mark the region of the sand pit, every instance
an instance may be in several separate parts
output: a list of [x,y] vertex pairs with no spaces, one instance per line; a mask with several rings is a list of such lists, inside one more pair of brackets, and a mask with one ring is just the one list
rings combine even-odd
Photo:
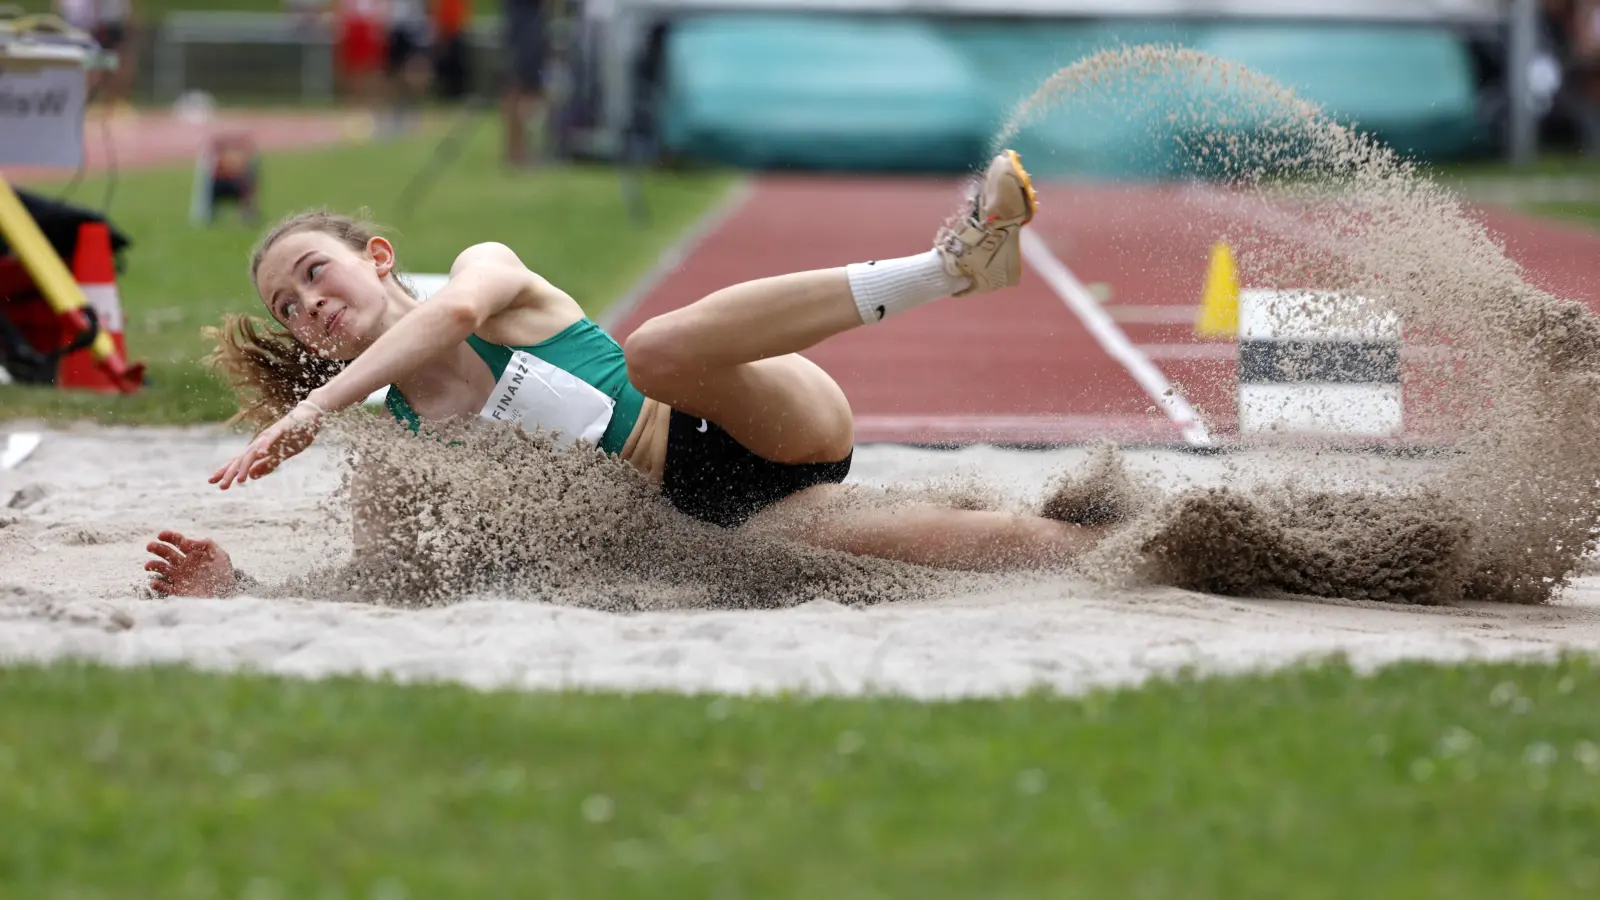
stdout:
[[[1119,590],[1061,575],[999,580],[863,608],[818,599],[785,609],[754,611],[670,610],[622,613],[509,597],[471,597],[447,606],[418,609],[297,598],[153,599],[143,592],[144,543],[163,527],[211,537],[230,550],[236,564],[267,583],[342,559],[350,547],[345,525],[325,518],[326,501],[339,483],[338,447],[319,444],[271,478],[222,494],[205,477],[244,442],[217,429],[80,429],[50,432],[28,461],[0,476],[0,658],[42,660],[75,657],[125,664],[174,660],[214,669],[248,668],[302,677],[354,673],[535,689],[570,687],[746,692],[792,689],[821,693],[889,692],[924,697],[995,695],[1045,684],[1064,691],[1127,683],[1190,665],[1209,671],[1238,671],[1339,651],[1362,667],[1403,659],[1511,658],[1600,649],[1600,580],[1584,575],[1553,605],[1470,604],[1441,608],[1276,599],[1241,600],[1166,588]],[[1023,451],[980,446],[955,451],[863,446],[852,480],[873,485],[925,485],[929,479],[971,478],[1025,503],[1058,473],[1083,463],[1086,450]],[[1166,484],[1214,484],[1314,468],[1346,487],[1406,483],[1431,462],[1280,451],[1204,456],[1161,450],[1129,450],[1127,465]]]

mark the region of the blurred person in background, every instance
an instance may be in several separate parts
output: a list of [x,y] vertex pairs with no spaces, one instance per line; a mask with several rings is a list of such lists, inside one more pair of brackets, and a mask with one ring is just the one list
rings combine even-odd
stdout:
[[[504,63],[503,110],[506,134],[504,163],[512,169],[531,166],[544,151],[544,70],[549,44],[550,1],[546,0],[501,0]],[[531,124],[540,125],[540,147],[537,153],[530,153],[528,135]]]
[[389,13],[387,0],[332,0],[332,11],[337,67],[341,93],[346,102],[373,108],[380,102],[383,91],[383,79],[387,50],[387,24]]
[[432,0],[429,6],[433,37],[434,84],[439,98],[448,101],[461,100],[467,95],[470,78],[470,52],[467,33],[472,14],[471,0]]
[[[1600,59],[1592,48],[1585,50],[1579,31],[1582,4],[1600,10],[1600,2],[1580,0],[1543,0],[1537,4],[1533,51],[1522,83],[1535,120],[1537,142],[1564,146],[1574,144],[1589,152],[1600,152],[1600,107],[1595,87],[1600,86]],[[1481,113],[1498,151],[1507,151],[1514,111],[1511,30],[1503,19],[1485,39],[1473,44],[1472,49],[1479,82]]]
[[135,12],[133,0],[53,0],[54,12],[69,24],[91,35],[105,52],[118,54],[117,67],[108,72],[96,70],[91,73],[89,87],[95,99],[103,100],[114,116],[129,113],[133,81],[136,73],[137,49]]
[[1600,153],[1600,0],[1544,0],[1542,7],[1542,31],[1554,71],[1553,78],[1543,77],[1540,71],[1531,73],[1536,91],[1547,88],[1537,99],[1541,115],[1553,115],[1557,129],[1574,131],[1583,150],[1588,153]]
[[1568,0],[1567,4],[1571,9],[1567,17],[1568,39],[1575,78],[1579,81],[1584,100],[1591,106],[1600,104],[1600,0]]
[[431,48],[433,38],[431,17],[422,0],[391,0],[387,25],[385,64],[385,81],[390,107],[380,129],[380,133],[401,134],[414,126],[432,77]]

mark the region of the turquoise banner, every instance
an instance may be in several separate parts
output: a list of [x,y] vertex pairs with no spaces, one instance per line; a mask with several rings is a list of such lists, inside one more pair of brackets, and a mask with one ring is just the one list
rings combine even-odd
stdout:
[[[669,39],[662,125],[665,146],[674,153],[748,167],[884,171],[955,171],[982,162],[1013,109],[1055,72],[1106,49],[1147,44],[1188,48],[1246,66],[1408,155],[1435,162],[1471,156],[1487,141],[1477,117],[1471,62],[1465,40],[1444,28],[1402,25],[1242,23],[1188,24],[857,18],[842,16],[729,14],[679,21]],[[1242,99],[1238,86],[1154,70],[1063,93],[1011,141],[1041,176],[1153,178],[1209,174],[1206,160],[1191,151],[1202,132],[1214,142],[1221,133],[1258,134],[1281,121],[1281,109]]]

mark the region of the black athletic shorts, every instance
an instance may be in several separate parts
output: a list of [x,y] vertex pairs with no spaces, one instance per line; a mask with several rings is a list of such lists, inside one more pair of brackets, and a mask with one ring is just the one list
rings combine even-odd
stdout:
[[662,488],[665,495],[682,513],[727,529],[739,526],[756,513],[793,494],[815,485],[842,482],[849,473],[854,452],[837,462],[789,464],[771,462],[749,451],[717,424],[673,410],[671,414]]

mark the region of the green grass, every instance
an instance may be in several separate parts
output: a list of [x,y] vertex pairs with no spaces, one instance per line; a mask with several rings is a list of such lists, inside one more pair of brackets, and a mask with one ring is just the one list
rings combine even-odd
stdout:
[[[498,163],[499,125],[492,119],[481,122],[456,162],[446,169],[416,209],[408,214],[396,208],[400,192],[438,147],[441,132],[410,139],[309,152],[272,154],[262,163],[261,202],[267,221],[308,206],[324,205],[353,213],[365,205],[395,240],[403,268],[418,272],[446,272],[456,254],[472,243],[493,240],[509,244],[529,266],[569,292],[595,315],[629,288],[681,232],[716,201],[731,182],[725,173],[646,172],[641,185],[652,217],[645,228],[630,223],[617,170],[600,166],[564,166],[524,175],[504,175]],[[129,356],[147,361],[150,386],[132,398],[38,388],[0,387],[0,416],[147,424],[204,422],[226,418],[235,408],[224,384],[199,365],[207,348],[199,331],[228,311],[263,312],[247,276],[248,255],[262,228],[224,221],[211,228],[194,228],[187,221],[192,170],[187,167],[122,173],[111,197],[110,219],[133,240],[118,290],[127,318]],[[75,188],[70,199],[98,209],[106,196],[105,180],[91,177]],[[54,197],[54,186],[39,186]]]
[[[1600,186],[1600,158],[1564,153],[1544,154],[1524,167],[1514,167],[1504,162],[1483,161],[1435,167],[1429,170],[1429,174],[1441,183],[1456,190],[1470,191],[1474,182],[1513,183],[1522,179],[1567,178],[1589,180]],[[1556,202],[1530,202],[1517,205],[1521,212],[1596,227],[1600,227],[1600,204],[1587,200]]]
[[1524,209],[1535,214],[1600,228],[1600,204],[1580,202],[1530,203]]
[[1558,176],[1587,176],[1600,177],[1600,159],[1570,152],[1548,152],[1540,155],[1525,166],[1514,166],[1502,160],[1489,159],[1433,166],[1429,171],[1443,180],[1483,178],[1500,179],[1531,178]]
[[1555,666],[1400,666],[1365,680],[1336,665],[1247,678],[1175,681],[1075,700],[1044,697],[931,705],[899,700],[812,700],[478,692],[350,679],[320,683],[162,669],[114,670],[72,665],[0,668],[0,895],[25,898],[198,897],[881,897],[1482,898],[1591,896],[1600,883],[1600,728],[1592,709],[1600,672],[1572,659]]

